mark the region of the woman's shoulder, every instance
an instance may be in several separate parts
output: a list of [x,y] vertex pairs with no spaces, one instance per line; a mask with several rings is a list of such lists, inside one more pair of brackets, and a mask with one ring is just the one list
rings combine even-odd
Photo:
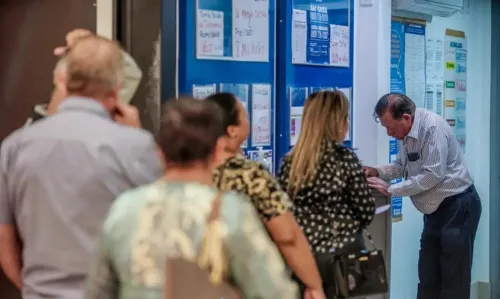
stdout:
[[330,142],[326,147],[325,151],[324,152],[324,157],[327,158],[333,158],[334,160],[341,161],[352,162],[359,161],[358,157],[353,149],[346,146],[342,143],[336,142]]

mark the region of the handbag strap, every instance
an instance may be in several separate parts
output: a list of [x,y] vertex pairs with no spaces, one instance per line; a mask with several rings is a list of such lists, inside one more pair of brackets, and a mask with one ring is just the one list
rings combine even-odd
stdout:
[[218,220],[220,216],[220,209],[222,201],[223,193],[220,191],[218,191],[216,196],[212,204],[212,208],[209,216],[207,220],[207,223],[210,223]]

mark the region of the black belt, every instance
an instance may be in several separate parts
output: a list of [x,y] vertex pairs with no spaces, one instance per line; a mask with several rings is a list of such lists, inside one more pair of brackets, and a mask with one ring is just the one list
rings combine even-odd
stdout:
[[445,200],[452,200],[457,198],[461,196],[469,193],[474,192],[476,191],[475,187],[473,184],[470,186],[462,192],[458,194],[453,195],[445,198]]

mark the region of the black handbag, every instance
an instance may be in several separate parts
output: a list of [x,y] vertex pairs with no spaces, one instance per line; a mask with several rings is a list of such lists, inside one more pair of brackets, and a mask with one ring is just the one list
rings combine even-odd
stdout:
[[386,267],[382,250],[377,250],[370,234],[365,230],[366,235],[373,248],[372,250],[363,250],[359,252],[335,255],[334,260],[334,275],[337,291],[338,298],[354,298],[374,295],[383,294],[388,292],[388,285]]

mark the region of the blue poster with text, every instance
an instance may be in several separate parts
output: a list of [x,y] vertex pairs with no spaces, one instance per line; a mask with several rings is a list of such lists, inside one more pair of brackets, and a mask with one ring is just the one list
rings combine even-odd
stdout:
[[391,38],[390,81],[390,93],[405,93],[405,56],[404,52],[405,46],[405,26],[402,22],[393,21],[391,24]]
[[322,4],[323,0],[311,0],[311,4],[309,5],[308,28],[309,28],[307,44],[307,61],[314,64],[329,64],[330,60],[329,60],[330,28],[328,12],[328,8]]
[[[405,39],[405,24],[400,22],[394,21],[391,24],[391,54],[390,77],[390,93],[398,93],[405,94],[406,90],[405,85],[405,59],[404,55]],[[391,206],[391,216],[394,223],[402,220],[403,213],[402,212],[403,198],[399,196],[393,196]],[[393,162],[397,157],[398,151],[398,143],[396,139],[391,137],[389,144],[389,163]],[[399,183],[403,179],[397,179],[390,182],[393,184]]]

